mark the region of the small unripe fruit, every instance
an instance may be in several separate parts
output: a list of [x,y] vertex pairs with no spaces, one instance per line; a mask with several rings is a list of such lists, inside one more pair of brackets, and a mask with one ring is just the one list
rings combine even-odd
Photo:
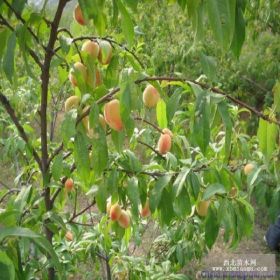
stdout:
[[150,216],[151,212],[150,211],[149,200],[147,200],[144,206],[141,211],[141,213],[140,213],[143,218],[145,218],[149,216]]
[[170,151],[172,143],[172,140],[170,135],[168,134],[161,134],[161,135],[158,142],[158,150],[161,155],[163,155]]
[[75,73],[79,73],[82,77],[84,81],[87,81],[88,76],[87,72],[87,68],[80,62],[76,62],[73,67],[73,69],[71,69],[69,75],[69,79],[73,87],[76,87],[77,85],[77,80],[75,76]]
[[72,109],[77,109],[79,106],[80,101],[80,97],[76,96],[72,96],[68,98],[65,102],[65,112],[69,112]]
[[236,187],[232,187],[230,191],[229,192],[228,196],[231,198],[235,198],[237,196],[238,190]]
[[65,185],[65,190],[69,192],[71,192],[73,189],[74,185],[74,181],[70,178],[68,178],[65,182],[64,187]]
[[76,21],[77,22],[81,25],[86,25],[86,22],[83,15],[81,8],[79,4],[77,4],[74,10],[73,15],[73,16]]
[[120,104],[118,100],[116,99],[115,99],[105,104],[104,109],[104,115],[106,123],[110,126],[113,130],[120,131],[123,129],[123,125],[120,113]]
[[130,217],[128,213],[126,212],[128,211],[122,210],[121,209],[121,214],[118,220],[119,225],[123,228],[128,228],[130,225]]
[[74,237],[73,238],[73,233],[71,231],[67,231],[65,235],[66,240],[69,241],[73,241]]
[[254,169],[254,165],[250,163],[249,163],[245,165],[244,168],[244,173],[245,175],[249,175],[253,170]]
[[98,43],[97,43],[93,41],[88,40],[82,45],[82,49],[81,50],[89,55],[94,59],[97,59],[99,52],[99,48],[100,50]]
[[112,221],[116,221],[120,218],[122,209],[121,208],[117,202],[116,204],[112,205],[110,209],[110,217]]
[[143,102],[146,107],[151,108],[155,107],[157,104],[160,98],[160,96],[156,88],[151,85],[148,85],[145,89],[143,93]]
[[104,65],[106,65],[110,63],[112,56],[112,48],[111,44],[107,41],[104,40],[99,42],[99,46],[100,48],[98,58],[100,63]]
[[204,201],[200,201],[197,206],[196,209],[199,216],[204,217],[207,215],[209,206],[210,205],[210,201],[208,200]]

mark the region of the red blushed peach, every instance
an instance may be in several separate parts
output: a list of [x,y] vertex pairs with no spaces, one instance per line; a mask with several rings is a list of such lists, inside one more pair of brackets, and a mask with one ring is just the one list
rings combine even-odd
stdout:
[[98,43],[97,43],[93,41],[88,40],[82,45],[82,49],[81,50],[89,55],[94,59],[97,59],[99,52],[99,48],[100,50]]
[[143,93],[143,102],[146,107],[151,108],[155,107],[157,104],[160,98],[160,96],[156,88],[151,85],[148,85],[145,89]]
[[65,182],[64,187],[65,185],[65,189],[67,192],[71,192],[73,190],[74,186],[74,181],[70,178],[68,178]]
[[113,130],[120,131],[123,129],[123,125],[120,113],[120,105],[119,100],[115,99],[114,99],[106,104],[105,103],[104,110],[104,115],[106,123],[110,126]]
[[140,213],[143,218],[145,218],[151,215],[149,203],[149,200],[147,200],[144,206],[141,210],[141,213]]
[[110,63],[112,56],[112,47],[110,43],[107,41],[103,40],[99,42],[99,46],[100,48],[98,57],[99,61],[102,65],[106,65]]
[[68,241],[73,241],[74,237],[72,232],[71,231],[67,231],[65,235],[65,239]]
[[130,226],[130,217],[128,213],[126,212],[128,211],[122,210],[121,209],[121,214],[118,220],[118,222],[121,227],[126,229],[127,228]]
[[76,21],[77,22],[81,25],[86,25],[86,22],[82,12],[81,8],[79,4],[77,4],[74,10],[73,15],[73,16]]
[[88,74],[87,73],[87,69],[85,65],[84,65],[80,62],[76,62],[73,67],[70,71],[69,75],[69,79],[73,87],[76,87],[77,85],[77,80],[75,76],[75,73],[80,73],[84,81],[87,81]]
[[110,209],[110,218],[112,221],[116,221],[120,218],[121,214],[121,210],[122,211],[120,206],[118,205],[120,204],[115,203],[117,204],[112,205]]
[[158,150],[161,155],[163,155],[170,151],[172,143],[171,136],[168,134],[161,134],[161,135],[158,142]]

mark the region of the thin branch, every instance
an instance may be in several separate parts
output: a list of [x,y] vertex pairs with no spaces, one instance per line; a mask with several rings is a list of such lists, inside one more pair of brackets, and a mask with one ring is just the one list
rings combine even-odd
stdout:
[[158,152],[158,151],[148,144],[144,142],[140,141],[142,140],[137,140],[137,142],[149,148],[150,149],[159,156],[164,159],[166,158]]
[[[63,32],[67,33],[73,40],[73,36],[71,32],[66,28],[60,28],[57,33],[60,34],[58,33]],[[72,39],[72,43],[73,42],[76,49],[78,53],[80,59],[82,63],[84,63],[83,60],[81,53],[76,42],[77,41],[73,41]],[[55,52],[57,51],[56,49]]]
[[72,216],[68,222],[69,223],[73,222],[75,219],[84,213],[88,210],[93,206],[96,204],[95,198],[88,206],[77,213],[72,215]]
[[40,169],[41,169],[41,161],[39,156],[35,149],[30,142],[28,137],[23,127],[20,123],[15,113],[15,112],[6,96],[2,93],[0,91],[0,101],[4,107],[6,111],[9,115],[13,122],[17,128],[21,137],[25,142],[27,146],[31,152],[35,160],[38,164]]
[[[145,69],[145,68],[144,64],[143,64],[138,56],[133,51],[129,49],[125,46],[112,39],[107,37],[89,36],[82,36],[74,38],[73,37],[70,33],[69,34],[67,28],[66,30],[63,30],[68,33],[72,39],[72,41],[74,44],[78,41],[89,40],[104,40],[110,42],[110,43],[118,46],[123,49],[127,52],[131,54],[137,61],[142,68]],[[55,50],[57,51],[61,48],[59,47]]]
[[183,82],[192,83],[198,85],[204,89],[206,89],[218,94],[225,96],[228,99],[239,106],[247,109],[253,113],[258,117],[263,119],[271,123],[274,123],[280,126],[280,121],[274,119],[257,110],[257,109],[249,105],[242,101],[237,99],[226,93],[220,89],[215,87],[209,87],[207,84],[203,83],[193,80],[189,80],[185,78],[169,77],[161,76],[163,77],[148,77],[135,81],[136,85],[146,81],[179,81]]
[[2,203],[7,196],[11,194],[20,192],[20,190],[18,189],[11,189],[5,193],[1,198],[0,201],[0,205]]
[[159,127],[152,123],[148,121],[147,120],[140,117],[134,117],[134,120],[141,121],[151,126],[160,133],[163,133],[161,129]]

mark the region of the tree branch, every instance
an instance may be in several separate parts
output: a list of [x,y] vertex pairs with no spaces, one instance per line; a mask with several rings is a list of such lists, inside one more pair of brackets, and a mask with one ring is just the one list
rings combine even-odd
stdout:
[[4,94],[0,92],[0,101],[4,107],[6,111],[9,115],[13,122],[17,128],[21,137],[25,142],[27,146],[31,152],[35,160],[38,164],[40,169],[41,169],[41,162],[40,158],[38,154],[34,148],[31,144],[27,135],[24,129],[20,123],[16,115],[14,110],[11,105],[9,101]]
[[72,215],[72,216],[68,222],[69,223],[73,222],[74,220],[75,219],[79,216],[86,212],[88,210],[93,206],[96,204],[95,198],[88,206],[77,213]]

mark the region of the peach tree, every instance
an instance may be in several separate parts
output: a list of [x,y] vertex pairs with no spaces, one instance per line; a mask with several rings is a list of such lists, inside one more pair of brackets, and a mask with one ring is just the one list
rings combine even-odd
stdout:
[[[215,243],[219,230],[223,228],[223,240],[235,248],[242,237],[251,235],[255,212],[248,201],[258,182],[259,175],[275,153],[279,124],[274,115],[279,109],[279,99],[276,94],[274,107],[263,113],[223,91],[211,80],[213,65],[209,56],[204,58],[204,75],[195,80],[190,80],[181,73],[175,76],[158,76],[150,66],[143,64],[141,34],[137,30],[137,21],[131,14],[137,14],[137,5],[145,5],[145,1],[116,0],[112,1],[80,0],[78,4],[68,0],[59,0],[51,17],[47,0],[39,7],[24,0],[3,0],[0,4],[0,36],[1,88],[0,93],[1,119],[9,118],[8,124],[3,122],[1,141],[6,157],[12,153],[17,155],[21,170],[14,180],[14,185],[1,189],[0,236],[0,266],[3,279],[64,279],[82,271],[81,263],[92,259],[89,277],[98,276],[105,267],[107,280],[113,275],[119,279],[186,279],[186,276],[177,274],[178,270],[194,258],[199,258]],[[182,1],[168,1],[180,6],[191,19],[195,35],[194,43],[203,39],[203,33],[210,28],[214,38],[225,51],[231,50],[238,58],[244,40],[245,26],[243,15],[246,8],[245,2],[236,0]],[[143,232],[156,223],[160,225],[167,245],[163,264],[151,251],[148,259],[133,257],[132,244],[140,247]],[[246,134],[241,115],[255,114],[260,120],[258,136],[251,139]],[[71,10],[71,24],[66,15]],[[279,86],[274,90],[279,94]]]

